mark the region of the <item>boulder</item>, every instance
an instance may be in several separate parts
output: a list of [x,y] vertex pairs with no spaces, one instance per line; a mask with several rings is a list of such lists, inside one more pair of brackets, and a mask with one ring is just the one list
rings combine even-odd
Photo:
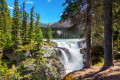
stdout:
[[80,49],[81,48],[82,48],[85,43],[85,40],[82,40],[78,42],[77,43]]

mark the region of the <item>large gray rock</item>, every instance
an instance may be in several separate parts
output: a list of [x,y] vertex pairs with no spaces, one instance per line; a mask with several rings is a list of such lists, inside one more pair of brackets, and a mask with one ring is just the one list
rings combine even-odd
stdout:
[[[62,79],[65,75],[65,72],[64,63],[61,56],[62,56],[62,53],[60,49],[58,48],[56,48],[44,47],[45,51],[43,57],[46,58],[47,62],[46,64],[48,68],[49,67],[51,70],[52,71],[46,70],[46,73],[49,73],[49,75],[58,75],[56,76],[60,78],[58,79]],[[50,72],[51,72],[51,73],[50,74]]]
[[56,54],[60,55],[62,58],[63,60],[62,51],[60,50],[63,50],[66,54],[69,60],[70,61],[71,61],[71,57],[72,58],[70,53],[68,49],[60,47],[57,47]]
[[83,62],[85,65],[85,58],[86,50],[87,49],[83,48],[81,50],[80,48],[80,53],[83,54]]
[[85,44],[85,40],[84,40],[77,42],[77,43],[79,47],[79,48],[83,48],[81,47]]
[[61,49],[66,53],[66,54],[68,58],[69,61],[73,60],[70,58],[72,58],[70,53],[68,49],[64,48]]

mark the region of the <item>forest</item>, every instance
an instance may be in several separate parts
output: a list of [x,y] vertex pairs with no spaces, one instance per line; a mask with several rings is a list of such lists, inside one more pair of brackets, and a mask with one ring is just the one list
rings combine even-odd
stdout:
[[[63,22],[66,20],[70,20],[71,27],[53,27],[50,25],[46,26],[40,26],[40,15],[35,9],[36,6],[32,6],[29,13],[26,9],[26,4],[25,0],[22,4],[19,4],[19,0],[14,0],[14,4],[12,14],[9,8],[6,0],[0,0],[0,80],[120,80],[120,23],[120,0],[64,0],[64,4],[60,6],[66,6],[61,16],[61,20],[58,22]],[[68,70],[65,68],[70,68]],[[108,71],[111,70],[111,72]]]
[[[63,28],[55,27],[55,28],[51,26],[52,34],[53,39],[74,39],[81,38],[83,36],[83,32],[80,30],[78,30],[74,32],[69,31],[68,28],[63,27],[65,28],[61,27]],[[41,29],[43,33],[43,37],[46,38],[47,38],[47,27],[41,27]],[[59,33],[59,31],[60,31],[60,32]]]

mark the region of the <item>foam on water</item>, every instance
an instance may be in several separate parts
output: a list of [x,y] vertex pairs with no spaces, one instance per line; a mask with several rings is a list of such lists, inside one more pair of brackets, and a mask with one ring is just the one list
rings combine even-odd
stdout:
[[[62,39],[58,40],[54,40],[52,41],[56,42],[58,47],[60,47],[65,48],[69,50],[71,56],[71,60],[69,60],[67,55],[64,50],[61,49],[62,54],[64,59],[64,66],[66,70],[66,74],[73,71],[79,70],[83,68],[83,57],[81,53],[80,54],[80,49],[77,43],[78,42],[82,40],[83,39]],[[85,47],[85,45],[82,46]]]

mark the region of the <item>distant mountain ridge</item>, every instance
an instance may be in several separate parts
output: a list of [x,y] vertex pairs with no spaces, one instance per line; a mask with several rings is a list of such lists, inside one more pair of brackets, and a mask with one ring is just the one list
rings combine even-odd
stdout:
[[40,26],[48,27],[47,26],[49,25],[50,26],[56,22],[50,23],[42,23],[41,21]]
[[49,26],[56,27],[70,27],[71,26],[70,21],[71,20],[66,20],[63,22],[61,22],[57,21],[59,22],[47,23],[40,23],[40,27],[41,26],[47,27],[49,23]]
[[71,20],[66,20],[63,22],[57,22],[51,25],[53,27],[70,27],[71,26],[70,21]]

